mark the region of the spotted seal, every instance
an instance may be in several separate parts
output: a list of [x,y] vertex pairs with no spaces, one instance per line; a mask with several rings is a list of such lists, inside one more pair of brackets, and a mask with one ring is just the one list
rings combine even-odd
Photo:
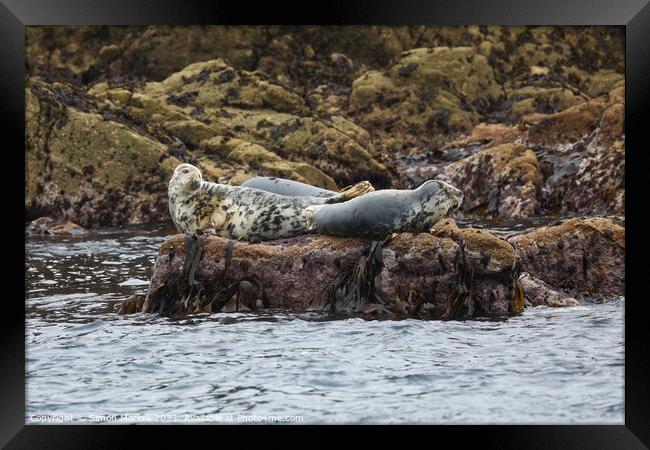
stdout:
[[192,234],[214,234],[231,239],[240,239],[252,241],[265,240],[294,236],[312,231],[311,213],[306,209],[310,206],[332,204],[348,200],[372,190],[372,186],[368,181],[361,182],[335,195],[328,197],[304,196],[286,196],[248,187],[226,185],[203,181],[201,171],[191,164],[182,164],[176,167],[168,188],[170,214],[179,231]]
[[206,232],[232,239],[242,239],[251,241],[275,239],[313,232],[346,236],[378,237],[391,232],[414,231],[427,231],[435,222],[462,204],[463,195],[461,191],[442,181],[430,180],[413,190],[382,190],[373,192],[370,183],[362,182],[330,197],[302,196],[286,196],[249,187],[223,185],[204,181],[199,169],[189,164],[181,164],[175,170],[169,185],[169,206],[172,219],[180,231],[186,233]]

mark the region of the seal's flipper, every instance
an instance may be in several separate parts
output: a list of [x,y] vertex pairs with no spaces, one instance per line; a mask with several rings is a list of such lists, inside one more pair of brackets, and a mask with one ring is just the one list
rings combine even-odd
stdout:
[[213,231],[214,229],[214,234],[223,227],[224,223],[225,223],[226,217],[225,213],[220,209],[215,209],[210,218],[210,223],[212,226]]
[[362,181],[352,186],[346,188],[336,195],[328,198],[324,203],[329,204],[344,202],[360,196],[370,192],[374,191],[374,188],[370,182],[366,181]]

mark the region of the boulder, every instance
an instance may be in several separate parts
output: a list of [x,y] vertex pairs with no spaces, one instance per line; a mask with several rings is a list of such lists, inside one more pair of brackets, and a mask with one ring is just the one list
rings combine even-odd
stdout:
[[554,87],[536,86],[533,84],[527,84],[513,90],[508,99],[512,102],[511,109],[514,117],[519,117],[537,113],[546,114],[559,112],[576,105],[585,102],[584,98],[572,90],[565,87]]
[[604,102],[594,100],[589,102],[579,104],[557,113],[549,115],[545,117],[533,125],[528,131],[527,139],[531,144],[549,147],[577,142],[595,130],[598,126],[606,106]]
[[557,289],[573,293],[598,294],[605,296],[615,296],[624,295],[625,285],[625,229],[616,218],[573,218],[551,225],[538,228],[509,238],[508,242],[512,244],[521,262],[523,271]]
[[492,147],[487,147],[451,163],[442,162],[420,166],[419,173],[414,166],[407,173],[414,179],[436,178],[450,183],[455,186],[461,187],[464,194],[464,201],[461,209],[466,212],[489,214],[502,217],[530,217],[540,213],[541,190],[543,175],[537,158],[533,151],[520,144],[503,144]]
[[462,188],[465,194],[464,211],[501,217],[529,217],[546,214],[560,215],[573,214],[595,215],[604,214],[623,214],[625,203],[625,157],[624,106],[617,94],[613,93],[608,97],[580,103],[557,113],[537,115],[532,125],[509,126],[502,124],[478,124],[468,135],[459,137],[431,151],[402,159],[397,171],[411,187],[427,179],[440,178]]
[[413,153],[424,147],[442,143],[449,135],[471,130],[479,121],[480,113],[496,101],[503,93],[495,80],[493,71],[486,58],[471,47],[436,47],[414,49],[403,53],[398,60],[384,72],[370,71],[362,75],[353,82],[349,103],[349,116],[372,134],[378,146],[391,152]]
[[169,237],[161,246],[143,308],[143,312],[159,312],[163,314],[178,314],[219,311],[234,300],[250,309],[263,307],[295,312],[313,310],[387,317],[454,318],[520,314],[523,310],[523,295],[519,281],[519,266],[513,248],[504,241],[481,230],[463,230],[450,237],[441,237],[426,233],[405,233],[393,235],[386,243],[362,239],[309,235],[255,244],[229,241],[219,237],[211,236],[199,241],[180,235]]
[[[220,58],[192,64],[161,81],[147,83],[141,88],[135,88],[124,108],[141,120],[155,124],[185,145],[194,156],[207,158],[220,165],[225,163],[227,172],[219,182],[228,182],[238,169],[244,169],[259,175],[284,177],[326,188],[349,185],[359,181],[368,180],[379,187],[391,186],[391,175],[374,148],[366,131],[341,116],[323,117],[312,117],[302,97],[260,73],[235,70]],[[100,91],[93,88],[88,92],[102,100],[115,96],[114,90]],[[124,96],[120,87],[119,95]]]
[[167,153],[167,147],[140,127],[126,125],[86,99],[84,95],[65,85],[46,83],[39,79],[29,79],[26,90],[26,180],[25,205],[28,219],[45,215],[68,219],[85,227],[98,226],[114,226],[164,221],[168,220],[166,184],[178,160]]

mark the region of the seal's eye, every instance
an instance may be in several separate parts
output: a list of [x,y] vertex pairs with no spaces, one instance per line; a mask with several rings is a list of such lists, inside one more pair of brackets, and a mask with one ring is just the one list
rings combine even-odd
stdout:
[[184,173],[186,174],[189,173],[189,169],[184,169],[183,172]]

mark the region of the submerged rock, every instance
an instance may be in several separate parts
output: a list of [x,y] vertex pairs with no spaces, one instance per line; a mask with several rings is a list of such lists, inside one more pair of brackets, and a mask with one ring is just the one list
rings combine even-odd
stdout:
[[[441,237],[426,233],[405,233],[393,235],[387,242],[371,241],[363,239],[308,235],[258,244],[229,241],[212,235],[198,245],[182,235],[171,236],[161,246],[142,312],[158,312],[164,314],[221,311],[226,304],[233,301],[254,310],[261,306],[289,311],[325,310],[336,313],[369,314],[373,316],[405,316],[423,318],[455,318],[518,314],[523,311],[523,295],[519,281],[519,267],[516,255],[510,245],[482,230],[463,230],[460,234],[468,236]],[[186,250],[192,261],[185,259]]]
[[554,307],[560,307],[575,306],[579,305],[578,301],[574,298],[568,295],[554,289],[549,285],[527,273],[522,273],[520,279],[524,292],[525,299],[533,306],[544,305]]
[[117,315],[125,315],[137,313],[142,312],[142,308],[144,303],[145,297],[141,295],[136,294],[124,300],[120,305]]
[[88,231],[73,222],[69,221],[56,220],[49,217],[41,217],[34,220],[28,224],[25,230],[27,234],[52,235],[82,235],[87,233]]

